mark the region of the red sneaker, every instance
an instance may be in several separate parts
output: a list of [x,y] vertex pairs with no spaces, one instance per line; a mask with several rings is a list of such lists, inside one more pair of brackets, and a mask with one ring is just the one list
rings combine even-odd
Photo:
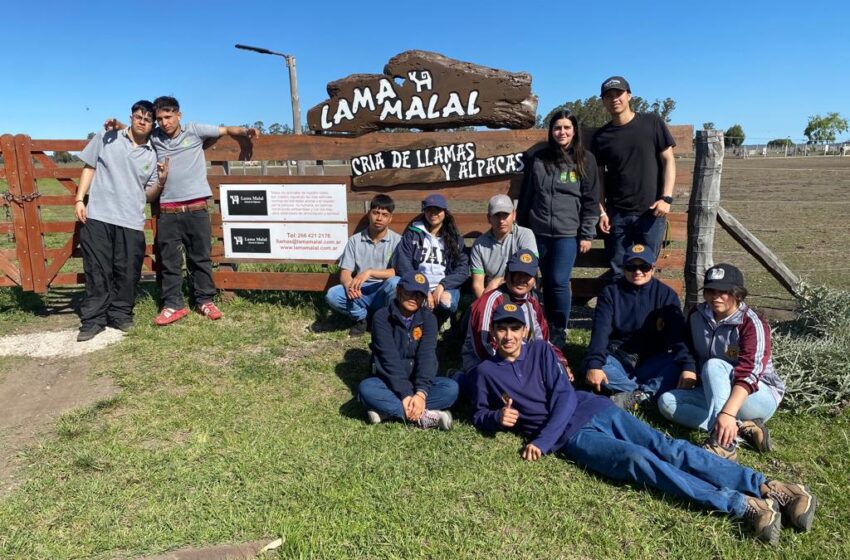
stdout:
[[211,320],[217,320],[222,317],[222,313],[216,306],[213,302],[207,302],[196,307],[196,311],[200,314],[206,317]]
[[172,308],[163,308],[159,315],[155,318],[154,323],[158,326],[166,326],[179,320],[188,315],[188,310],[186,307],[176,310]]

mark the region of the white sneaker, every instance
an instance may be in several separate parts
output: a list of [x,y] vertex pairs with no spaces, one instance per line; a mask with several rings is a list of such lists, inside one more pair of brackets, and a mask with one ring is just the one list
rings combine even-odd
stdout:
[[369,424],[378,424],[382,422],[385,418],[381,414],[376,411],[372,410],[367,410],[367,420]]
[[452,428],[453,419],[451,413],[448,411],[436,410],[425,410],[418,423],[420,427],[424,429],[435,428],[435,427],[446,431]]

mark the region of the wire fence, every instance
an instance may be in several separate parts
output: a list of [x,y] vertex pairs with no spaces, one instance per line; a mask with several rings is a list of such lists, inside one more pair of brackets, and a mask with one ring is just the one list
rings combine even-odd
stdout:
[[764,142],[744,144],[745,138],[737,137],[725,137],[727,144],[725,151],[725,156],[745,159],[754,158],[799,157],[830,156],[850,156],[850,141],[837,142],[820,144],[811,144],[807,142],[795,142],[790,139],[768,140]]

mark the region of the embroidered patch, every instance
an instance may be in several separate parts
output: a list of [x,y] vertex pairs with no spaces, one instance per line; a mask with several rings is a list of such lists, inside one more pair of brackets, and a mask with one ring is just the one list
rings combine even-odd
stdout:
[[722,280],[725,276],[725,270],[721,268],[717,268],[709,270],[708,275],[708,280]]
[[516,311],[518,309],[517,306],[511,303],[508,303],[503,306],[504,311],[512,312]]
[[631,248],[631,252],[637,254],[643,253],[645,250],[645,246],[640,244],[636,244]]
[[659,332],[664,330],[665,324],[664,318],[658,317],[656,321],[656,328]]
[[529,253],[524,253],[520,255],[519,260],[523,263],[527,264],[532,262],[532,257]]
[[726,353],[727,357],[735,359],[738,358],[739,354],[739,347],[737,346],[732,345],[727,348]]
[[560,174],[560,182],[563,183],[567,182],[567,173],[566,171],[562,171]]
[[572,183],[576,183],[577,181],[577,175],[575,171],[571,171],[569,172],[570,182]]
[[426,281],[425,275],[421,274],[416,274],[414,278],[416,282],[420,284],[424,284]]
[[423,332],[421,327],[418,326],[413,329],[411,334],[413,339],[413,340],[418,341],[421,339]]

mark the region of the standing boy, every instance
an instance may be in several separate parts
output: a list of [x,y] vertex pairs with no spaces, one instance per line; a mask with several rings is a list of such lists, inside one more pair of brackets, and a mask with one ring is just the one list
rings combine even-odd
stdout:
[[602,82],[601,93],[603,104],[613,119],[597,131],[592,140],[591,150],[596,158],[603,181],[602,208],[599,225],[601,230],[607,234],[605,245],[612,269],[616,275],[620,275],[625,249],[637,243],[648,246],[657,256],[664,238],[667,214],[670,210],[676,175],[673,148],[676,144],[664,121],[654,113],[636,113],[630,108],[631,92],[629,83],[621,76],[614,76]]
[[145,250],[144,221],[145,204],[159,197],[167,176],[168,162],[157,164],[157,158],[150,140],[154,117],[154,105],[143,99],[131,107],[131,124],[128,129],[101,131],[91,139],[80,156],[85,164],[75,198],[75,217],[81,222],[80,239],[86,283],[86,293],[81,305],[81,327],[77,339],[81,342],[91,340],[109,325],[126,332],[132,328],[136,286],[140,276]]
[[349,330],[349,336],[361,336],[367,331],[367,315],[385,306],[393,299],[398,278],[389,263],[393,253],[401,238],[399,234],[389,228],[395,207],[393,200],[389,196],[380,194],[372,198],[368,216],[369,224],[367,228],[355,234],[349,238],[339,263],[340,269],[340,284],[331,288],[326,295],[326,301],[332,309],[351,318],[355,323]]

